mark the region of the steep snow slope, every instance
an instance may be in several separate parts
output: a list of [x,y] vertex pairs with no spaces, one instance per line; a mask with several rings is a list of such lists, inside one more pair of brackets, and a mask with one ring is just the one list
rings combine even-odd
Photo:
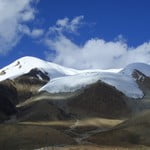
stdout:
[[79,72],[79,71],[74,69],[63,67],[59,65],[53,63],[47,62],[37,58],[33,57],[25,56],[27,57],[23,57],[17,60],[11,64],[5,67],[0,70],[0,81],[4,80],[8,78],[12,79],[19,76],[29,72],[32,69],[37,68],[43,72],[47,72],[49,77],[52,78],[68,75],[73,75]]
[[62,77],[53,79],[47,84],[40,89],[40,91],[47,91],[51,93],[68,92],[72,92],[82,88],[88,85],[96,82],[99,80],[100,80],[106,83],[115,87],[120,91],[124,93],[126,96],[134,98],[141,98],[143,97],[143,93],[138,87],[138,86],[134,80],[134,79],[128,76],[123,76],[123,75],[119,73],[101,72],[89,72],[87,73],[83,73],[71,76]]
[[139,63],[132,63],[134,64],[130,64],[124,68],[124,69],[119,72],[126,75],[132,75],[132,74],[135,69],[141,72],[147,76],[150,76],[150,65],[149,64]]

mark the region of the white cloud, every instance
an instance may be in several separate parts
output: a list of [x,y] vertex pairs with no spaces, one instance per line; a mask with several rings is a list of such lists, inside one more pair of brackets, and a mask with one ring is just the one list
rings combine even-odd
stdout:
[[82,21],[84,17],[85,16],[78,16],[76,17],[71,20],[68,19],[70,18],[64,17],[66,18],[57,20],[56,25],[52,27],[49,28],[49,30],[48,34],[53,33],[62,34],[63,32],[67,32],[76,33],[77,29],[81,26],[83,22]]
[[44,34],[44,30],[42,29],[33,29],[31,33],[31,37],[36,38],[42,36]]
[[[62,31],[69,24],[69,29],[74,32],[70,26],[74,26],[75,23],[75,31],[78,29],[78,24],[80,25],[81,20],[75,19],[79,17],[77,17],[71,21],[70,22],[67,18],[60,20],[57,21],[57,26],[61,26],[61,30],[55,30],[55,32],[59,32],[60,33],[55,35],[53,38],[49,32],[49,37],[46,38],[45,42],[49,49],[55,51],[56,54],[52,61],[53,61],[62,65],[66,66],[80,69],[91,68],[98,68],[102,69],[113,68],[120,68],[126,66],[126,65],[131,63],[138,62],[150,63],[150,42],[146,42],[136,47],[129,47],[126,42],[123,38],[122,36],[118,36],[118,38],[113,41],[105,41],[104,39],[94,38],[87,41],[82,45],[78,45],[76,44],[64,35]],[[51,51],[48,56],[48,51],[47,54],[47,59],[51,58]]]
[[23,14],[22,19],[24,21],[29,21],[34,19],[35,17],[33,11],[27,10],[29,11],[27,11]]
[[62,26],[63,27],[67,26],[69,22],[69,18],[65,17],[67,18],[57,20],[56,25],[58,26]]
[[32,38],[37,38],[41,37],[44,33],[44,30],[42,29],[33,28],[35,29],[31,30],[28,26],[24,25],[20,25],[18,29],[20,29],[18,30],[26,35],[30,36]]
[[20,39],[21,37],[21,32],[19,29],[21,25],[25,25],[27,21],[33,20],[35,16],[35,9],[31,6],[33,2],[38,2],[35,0],[0,0],[0,15],[1,13],[0,20],[0,53],[6,53],[14,46],[15,46]]

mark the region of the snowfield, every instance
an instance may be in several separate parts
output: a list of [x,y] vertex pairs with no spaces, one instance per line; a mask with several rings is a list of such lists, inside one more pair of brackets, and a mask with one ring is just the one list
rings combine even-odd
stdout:
[[138,86],[134,80],[134,79],[128,76],[123,76],[123,75],[119,73],[97,72],[90,72],[86,73],[83,73],[71,76],[69,76],[53,79],[47,84],[40,89],[40,91],[46,91],[50,93],[70,92],[73,92],[82,88],[86,87],[86,86],[96,82],[99,80],[100,80],[108,84],[113,86],[117,89],[125,94],[126,96],[134,98],[141,98],[144,96],[142,91],[138,88]]
[[[33,57],[32,57],[26,56],[28,57],[24,57],[17,60],[11,64],[1,69],[0,70],[0,81],[2,81],[9,78],[9,79],[13,79],[19,76],[29,72],[31,70],[37,68],[43,72],[47,72],[49,77],[50,77],[50,81],[38,91],[46,91],[50,93],[71,92],[78,90],[96,82],[100,80],[108,84],[113,86],[117,89],[122,92],[127,96],[136,99],[141,98],[145,95],[143,93],[139,88],[135,80],[132,76],[133,71],[136,69],[138,70],[147,76],[150,76],[150,66],[149,64],[139,63],[134,63],[129,65],[123,69],[116,69],[102,70],[98,69],[86,70],[78,70],[65,67],[49,62]],[[39,79],[41,79],[40,77],[39,75]]]

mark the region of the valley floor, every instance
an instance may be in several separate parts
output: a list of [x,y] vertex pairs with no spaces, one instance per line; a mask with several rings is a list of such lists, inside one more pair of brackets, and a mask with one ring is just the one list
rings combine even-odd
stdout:
[[[79,120],[66,121],[34,122],[21,122],[1,124],[0,127],[0,140],[1,146],[0,144],[0,149],[5,150],[28,150],[32,149],[41,150],[146,150],[150,149],[150,147],[145,146],[138,144],[120,143],[119,142],[117,146],[115,142],[114,146],[113,144],[107,145],[104,141],[104,144],[96,142],[99,140],[99,136],[96,136],[100,133],[111,132],[112,128],[114,129],[116,128],[120,128],[120,124],[124,122],[124,120],[107,119],[101,118],[87,118],[89,119]],[[97,138],[94,143],[91,137]],[[112,142],[116,137],[112,134]],[[107,141],[107,138],[110,139],[106,137],[105,141]]]
[[[25,149],[37,149],[41,147],[49,146],[53,146],[48,148],[43,148],[43,150],[46,149],[77,149],[86,149],[86,145],[84,144],[90,144],[85,139],[96,133],[106,130],[107,130],[121,123],[123,120],[104,119],[102,118],[90,118],[89,119],[79,120],[65,121],[61,121],[39,122],[21,122],[1,124],[0,127],[0,140],[1,146],[0,144],[0,149],[7,150],[12,149],[10,150]],[[92,146],[88,146],[87,145],[88,149],[93,147],[93,145]],[[56,145],[60,147],[55,147]],[[79,145],[84,145],[80,147]]]

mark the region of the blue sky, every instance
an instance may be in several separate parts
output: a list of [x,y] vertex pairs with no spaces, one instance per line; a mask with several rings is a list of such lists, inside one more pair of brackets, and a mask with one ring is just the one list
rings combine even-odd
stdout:
[[[82,69],[85,68],[100,68],[104,69],[111,68],[119,68],[133,62],[141,62],[150,63],[150,46],[149,42],[150,38],[150,0],[70,0],[5,0],[0,0],[0,13],[5,15],[0,20],[0,68],[10,63],[16,59],[28,55],[37,57],[55,62],[65,66]],[[70,21],[77,19],[77,21],[75,25]],[[51,33],[51,28],[55,28],[55,32]],[[61,23],[57,23],[58,19]],[[62,20],[65,24],[62,25]]]

